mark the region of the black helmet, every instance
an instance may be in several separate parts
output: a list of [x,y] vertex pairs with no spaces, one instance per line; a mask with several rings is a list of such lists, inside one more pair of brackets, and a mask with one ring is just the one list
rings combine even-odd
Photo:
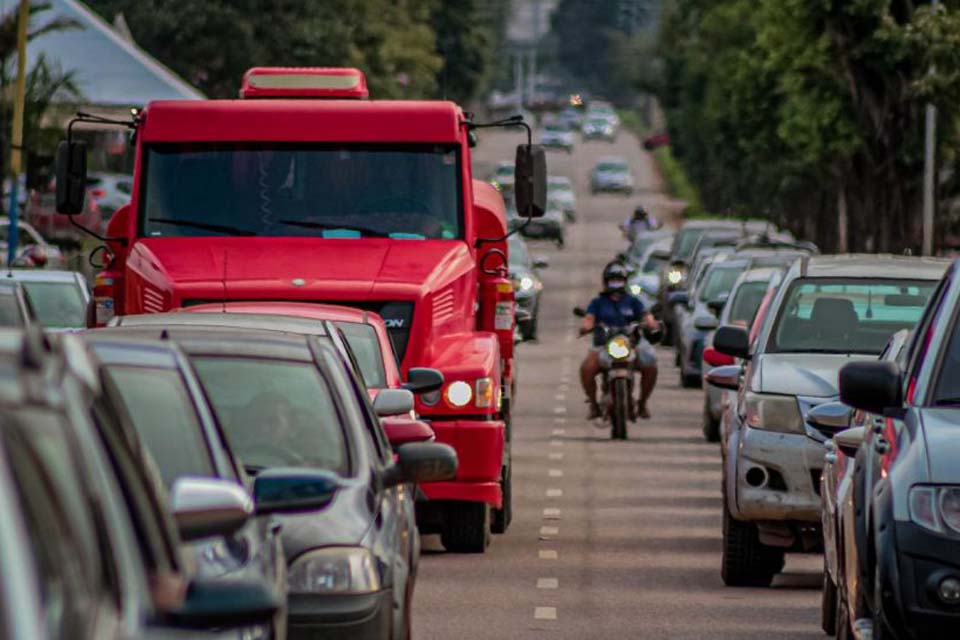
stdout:
[[634,210],[634,218],[640,220],[648,218],[648,213],[642,205],[637,205]]
[[614,261],[607,264],[603,272],[603,278],[604,290],[608,293],[621,293],[626,291],[629,272],[625,265],[618,261]]

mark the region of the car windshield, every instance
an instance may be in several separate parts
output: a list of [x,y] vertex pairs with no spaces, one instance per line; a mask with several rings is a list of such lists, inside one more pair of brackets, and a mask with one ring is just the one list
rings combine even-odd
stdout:
[[359,366],[366,388],[382,388],[386,386],[386,376],[380,343],[374,327],[368,324],[353,322],[336,322],[336,324],[343,332]]
[[163,144],[147,147],[145,181],[141,186],[140,228],[145,237],[214,236],[302,236],[334,238],[386,237],[404,239],[454,239],[463,236],[458,148],[454,145],[378,146],[326,146],[222,144]]
[[681,229],[676,236],[672,253],[677,259],[686,260],[690,258],[700,238],[704,233],[704,229]]
[[111,387],[115,389],[134,428],[156,462],[165,485],[170,488],[177,479],[187,476],[211,477],[215,475],[210,453],[191,397],[179,372],[175,370],[112,365],[107,367],[106,374]]
[[596,170],[600,172],[626,173],[628,170],[626,164],[617,162],[602,162],[597,165]]
[[87,321],[87,310],[81,289],[76,282],[32,282],[27,281],[21,283],[26,291],[40,324],[47,328],[73,328],[78,329],[86,327]]
[[548,181],[548,186],[550,190],[563,191],[571,191],[572,187],[569,179],[562,177],[550,177]]
[[811,278],[798,280],[792,283],[780,306],[767,351],[775,352],[818,352],[880,354],[892,334],[902,329],[911,329],[918,320],[937,283],[933,282],[889,279],[871,279]]
[[608,125],[609,121],[605,118],[591,118],[587,124],[591,127],[604,127]]
[[729,294],[735,282],[745,268],[745,265],[730,265],[728,266],[715,266],[706,272],[702,285],[699,289],[699,300],[706,302],[717,299]]
[[653,274],[658,273],[668,264],[668,258],[655,254],[651,254],[643,265],[642,270],[643,273]]
[[14,290],[10,288],[0,288],[0,327],[19,327],[23,325],[23,319]]
[[343,426],[329,387],[312,363],[250,358],[203,356],[192,360],[208,397],[233,449],[248,470],[254,472],[271,467],[311,467],[343,473],[347,470],[348,460]]
[[544,127],[545,131],[553,133],[564,133],[568,131],[568,128],[562,126],[557,124],[551,124]]
[[750,326],[766,293],[768,284],[766,281],[743,282],[733,294],[732,298],[729,302],[730,307],[728,321],[732,324],[746,327]]
[[508,177],[513,176],[515,170],[514,165],[499,165],[496,169],[494,175],[500,177]]

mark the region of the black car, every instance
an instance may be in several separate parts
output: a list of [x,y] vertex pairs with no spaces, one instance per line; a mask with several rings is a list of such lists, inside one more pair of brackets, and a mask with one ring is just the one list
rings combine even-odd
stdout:
[[954,262],[930,299],[913,335],[896,361],[867,361],[848,364],[839,372],[840,399],[853,408],[885,418],[854,433],[863,442],[849,453],[855,455],[853,495],[863,516],[856,542],[860,588],[847,596],[862,603],[856,626],[872,630],[874,638],[955,639],[960,621],[960,464],[960,323],[960,264]]
[[520,237],[513,235],[508,239],[509,259],[509,274],[514,286],[516,306],[522,318],[518,325],[521,336],[524,340],[535,340],[537,336],[539,304],[543,285],[540,279],[538,270],[547,267],[549,263],[543,258],[531,258],[526,242]]
[[[336,496],[326,509],[281,518],[283,545],[288,564],[288,633],[290,638],[391,638],[409,635],[411,601],[419,549],[410,483],[444,480],[456,473],[456,457],[453,449],[438,443],[413,441],[393,449],[377,416],[412,411],[413,397],[407,390],[382,390],[372,408],[359,375],[326,338],[276,331],[255,331],[215,325],[225,314],[166,314],[171,325],[145,324],[124,329],[130,334],[157,337],[166,336],[183,348],[232,447],[250,474],[259,474],[272,467],[301,467],[325,470],[338,479]],[[254,315],[244,314],[236,323],[257,321]]]
[[[0,331],[0,365],[6,373],[0,391],[0,582],[0,636],[14,638],[160,638],[173,639],[234,637],[233,628],[266,625],[281,605],[278,593],[261,581],[206,579],[191,575],[180,551],[181,540],[205,535],[227,535],[244,525],[252,508],[248,495],[236,486],[216,480],[189,478],[178,485],[173,516],[167,511],[168,497],[139,438],[102,392],[95,365],[76,336],[67,336],[52,345],[37,332]],[[205,631],[214,626],[222,632]]]

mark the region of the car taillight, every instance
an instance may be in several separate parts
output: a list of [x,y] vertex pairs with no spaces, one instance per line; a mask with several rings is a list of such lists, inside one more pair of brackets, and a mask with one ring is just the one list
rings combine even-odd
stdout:
[[702,356],[704,362],[714,367],[726,366],[735,364],[735,359],[731,356],[721,353],[712,347],[704,349]]
[[106,191],[102,189],[92,189],[89,191],[89,195],[94,198],[101,198],[106,195]]
[[96,311],[96,326],[106,326],[115,315],[115,275],[105,272],[97,275],[94,283],[93,292]]

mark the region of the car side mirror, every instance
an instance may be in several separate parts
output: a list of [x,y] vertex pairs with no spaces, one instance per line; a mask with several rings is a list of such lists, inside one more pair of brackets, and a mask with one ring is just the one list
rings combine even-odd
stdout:
[[857,452],[865,437],[866,428],[862,426],[859,427],[849,428],[839,432],[833,438],[838,448],[846,455],[850,457],[856,456]]
[[899,366],[895,363],[887,361],[865,361],[845,364],[840,370],[839,375],[840,398],[842,402],[856,409],[883,416],[885,410],[901,408],[903,404],[902,389],[902,376]]
[[275,468],[263,470],[256,475],[253,486],[253,497],[257,515],[264,515],[276,513],[294,513],[319,510],[327,507],[334,498],[341,485],[338,477],[331,472],[311,469]]
[[716,316],[710,315],[700,315],[694,321],[694,325],[697,330],[704,331],[711,331],[717,329],[719,322]]
[[388,417],[381,420],[381,424],[392,447],[397,448],[406,444],[418,442],[428,442],[435,439],[435,434],[431,427],[424,422],[408,418],[396,417]]
[[551,265],[549,261],[546,257],[538,256],[533,259],[533,267],[536,269],[542,269],[547,268]]
[[737,358],[748,360],[750,359],[749,348],[749,337],[747,331],[741,327],[728,325],[719,327],[713,337],[713,348],[722,353]]
[[435,482],[453,479],[456,475],[458,464],[456,451],[448,445],[434,442],[418,442],[401,445],[396,451],[397,461],[383,472],[382,480],[385,487],[390,487],[405,483],[420,483]]
[[208,537],[232,535],[243,526],[254,512],[254,502],[242,486],[233,482],[209,478],[185,477],[177,480],[171,490],[171,501],[174,518],[182,540],[188,542]]
[[536,218],[542,217],[546,213],[547,199],[547,176],[546,159],[544,149],[539,145],[524,145],[518,145],[516,152],[514,193],[516,209],[520,216]]
[[673,291],[668,294],[667,301],[671,306],[680,305],[687,306],[689,303],[689,299],[688,295],[686,291]]
[[87,184],[87,147],[85,142],[78,141],[74,142],[62,141],[58,145],[55,166],[56,185],[55,200],[56,212],[67,215],[77,215],[83,213]]
[[421,367],[415,367],[408,370],[407,381],[401,387],[415,394],[422,394],[427,393],[441,389],[444,381],[444,376],[439,370],[431,368]]
[[577,317],[584,317],[587,315],[586,310],[581,307],[578,306],[573,308],[573,315]]
[[373,408],[376,414],[380,417],[402,415],[411,412],[414,408],[414,397],[412,392],[406,389],[382,389],[378,393],[373,403]]
[[841,402],[829,402],[813,407],[809,412],[806,419],[809,424],[815,428],[834,434],[849,428],[852,412],[848,406]]
[[713,368],[706,376],[706,380],[708,384],[726,390],[738,390],[739,386],[742,368],[738,365],[727,365]]
[[722,297],[713,299],[707,302],[707,307],[709,308],[716,318],[719,318],[727,302],[727,297]]
[[281,599],[275,588],[260,580],[247,580],[198,578],[191,581],[187,588],[184,600],[179,608],[165,612],[165,617],[176,626],[189,629],[234,628],[269,624],[281,606]]

